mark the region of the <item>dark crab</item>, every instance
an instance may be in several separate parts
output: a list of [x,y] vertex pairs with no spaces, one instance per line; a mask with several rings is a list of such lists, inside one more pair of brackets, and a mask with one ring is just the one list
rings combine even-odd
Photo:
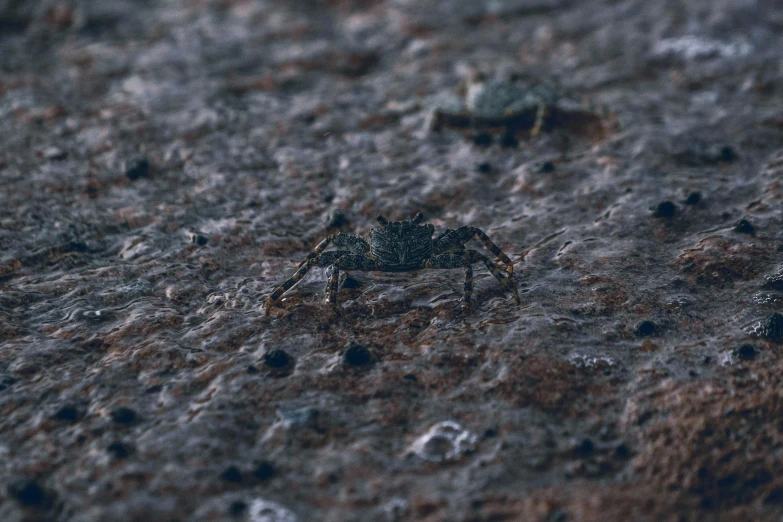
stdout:
[[532,137],[547,129],[561,127],[603,135],[605,130],[603,126],[604,120],[610,121],[611,117],[604,108],[591,106],[579,98],[549,83],[535,80],[521,81],[488,81],[480,76],[467,84],[464,97],[454,93],[442,94],[436,97],[427,124],[430,131],[438,132],[444,128],[469,129],[476,133],[474,140],[480,144],[488,144],[492,141],[487,133],[503,132],[503,145],[516,145],[516,133],[529,131]]
[[[298,265],[296,273],[273,292],[264,306],[268,312],[278,298],[302,279],[313,266],[331,268],[326,290],[326,301],[337,308],[339,270],[354,270],[392,272],[413,271],[423,269],[446,269],[465,268],[465,279],[462,306],[469,309],[473,287],[473,264],[481,261],[504,288],[509,289],[518,305],[520,301],[513,277],[513,263],[483,231],[474,227],[464,226],[454,230],[448,229],[433,240],[434,226],[430,224],[420,225],[424,215],[418,213],[410,221],[390,222],[381,216],[377,218],[382,227],[371,229],[369,244],[363,237],[340,233],[328,236]],[[475,237],[480,239],[491,253],[506,265],[506,271],[502,271],[488,258],[475,250],[465,249],[463,245]],[[345,250],[324,251],[331,243]]]

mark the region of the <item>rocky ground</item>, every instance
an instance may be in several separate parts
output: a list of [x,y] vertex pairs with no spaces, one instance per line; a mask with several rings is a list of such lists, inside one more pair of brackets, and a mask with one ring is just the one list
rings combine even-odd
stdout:
[[[783,105],[783,6],[771,1],[380,0],[0,0],[0,521],[398,521],[780,520],[783,509],[783,315]],[[437,229],[479,226],[515,261],[522,304],[518,307],[481,264],[476,267],[475,309],[461,313],[462,270],[386,273],[352,272],[343,282],[339,315],[323,303],[326,272],[316,268],[266,316],[263,302],[325,235],[339,231],[366,235],[378,214],[406,220],[420,210]],[[577,92],[613,113],[606,135],[553,126],[513,147],[479,146],[459,131],[425,132],[429,102],[477,71],[493,76],[533,75]]]

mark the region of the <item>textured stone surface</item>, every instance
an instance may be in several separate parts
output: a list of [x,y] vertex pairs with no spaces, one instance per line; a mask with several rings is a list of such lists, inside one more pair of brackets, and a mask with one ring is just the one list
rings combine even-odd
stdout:
[[[783,509],[780,312],[783,257],[783,109],[783,10],[774,2],[696,0],[685,2],[512,0],[478,2],[440,1],[69,0],[29,2],[0,1],[0,521],[115,521],[618,520],[779,520]],[[515,261],[523,304],[517,308],[483,266],[476,266],[475,311],[459,313],[461,270],[395,274],[351,273],[340,293],[340,316],[323,303],[326,273],[316,268],[266,316],[263,301],[325,235],[339,231],[366,234],[378,213],[405,220],[419,210],[438,229],[479,226]],[[606,137],[554,128],[511,147],[477,145],[459,132],[424,133],[428,99],[459,85],[475,69],[498,78],[524,72],[557,82],[612,110],[620,126]]]

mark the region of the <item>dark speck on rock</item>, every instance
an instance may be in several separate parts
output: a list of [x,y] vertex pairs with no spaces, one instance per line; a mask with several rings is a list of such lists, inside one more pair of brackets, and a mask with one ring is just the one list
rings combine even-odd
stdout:
[[634,332],[636,336],[642,337],[651,336],[656,333],[657,327],[655,323],[649,320],[644,320],[636,325]]
[[78,410],[73,406],[63,406],[54,414],[53,418],[56,420],[66,422],[77,422],[80,418],[80,414]]
[[478,146],[490,146],[492,143],[492,136],[486,133],[477,133],[473,139],[473,143]]
[[782,314],[775,312],[764,321],[761,333],[763,337],[777,343],[783,342],[783,316]]
[[741,219],[734,225],[733,230],[736,232],[753,236],[755,236],[755,229],[753,225],[749,221],[745,219]]
[[128,446],[121,442],[113,442],[107,447],[106,451],[116,459],[120,460],[127,458],[130,454],[130,450]]
[[685,201],[683,202],[687,205],[695,205],[699,204],[702,200],[702,196],[701,193],[697,192],[691,192],[687,197]]
[[358,344],[350,344],[344,352],[342,359],[344,364],[350,366],[362,366],[370,364],[373,359],[372,355],[368,349]]
[[45,509],[51,506],[52,502],[51,495],[39,484],[34,480],[22,480],[8,486],[7,490],[9,495],[22,505],[26,507],[32,507],[40,509]]
[[593,442],[590,438],[586,438],[573,445],[574,450],[574,454],[580,456],[587,456],[593,453],[595,449],[595,446]]
[[248,507],[246,503],[242,501],[233,501],[229,507],[229,514],[234,517],[238,517],[244,514]]
[[487,174],[491,172],[492,171],[492,167],[490,163],[488,162],[482,162],[476,165],[476,171],[480,173]]
[[144,157],[139,157],[130,160],[125,167],[125,176],[130,179],[133,180],[149,176],[150,166],[149,161]]
[[201,234],[193,234],[191,237],[191,242],[199,246],[203,246],[207,244],[208,240],[209,239],[205,236]]
[[745,344],[736,349],[735,352],[736,357],[742,360],[750,360],[754,359],[757,355],[757,351],[754,346],[749,344]]
[[224,481],[234,483],[241,483],[243,480],[243,476],[240,470],[235,466],[230,466],[221,473],[221,477]]
[[676,211],[676,206],[670,201],[663,201],[657,205],[654,211],[653,216],[657,218],[671,218],[675,215]]
[[737,154],[733,147],[726,145],[719,146],[714,146],[709,149],[709,155],[717,162],[734,162],[737,158]]
[[615,454],[618,458],[622,459],[625,459],[629,457],[631,453],[629,448],[628,446],[624,444],[619,444],[615,449]]
[[287,366],[291,363],[291,358],[288,353],[281,349],[273,349],[264,353],[263,358],[264,364],[272,368],[283,368]]
[[345,212],[339,209],[334,209],[327,214],[326,221],[326,226],[330,228],[341,228],[347,226],[350,222],[349,218]]
[[537,169],[539,173],[543,173],[544,174],[553,172],[555,170],[555,166],[553,162],[551,161],[545,161]]
[[518,141],[512,133],[505,133],[501,140],[501,147],[513,148],[518,146]]
[[131,424],[136,420],[137,416],[136,412],[132,409],[125,407],[120,407],[115,409],[111,413],[111,417],[114,422],[120,424]]
[[247,373],[253,375],[251,374],[255,374],[259,373],[259,371],[257,367],[253,365],[249,365],[247,368]]
[[261,461],[256,467],[253,474],[255,478],[261,481],[267,480],[274,476],[275,472],[275,467],[273,463],[268,461]]

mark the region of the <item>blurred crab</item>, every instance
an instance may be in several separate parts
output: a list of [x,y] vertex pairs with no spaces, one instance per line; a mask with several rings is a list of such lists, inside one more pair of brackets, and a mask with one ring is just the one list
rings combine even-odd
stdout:
[[478,74],[463,86],[464,96],[453,92],[446,93],[436,96],[426,125],[430,131],[439,132],[444,128],[469,129],[475,133],[474,140],[479,145],[489,145],[492,140],[489,133],[503,132],[502,145],[513,146],[517,144],[516,133],[529,131],[530,136],[537,136],[541,131],[561,127],[603,136],[605,132],[604,122],[614,120],[605,108],[591,106],[574,95],[569,94],[549,83],[535,80],[517,80],[505,81],[487,80]]
[[[466,225],[455,230],[448,229],[433,240],[434,226],[430,224],[420,225],[425,216],[418,212],[411,220],[391,222],[379,215],[377,219],[382,227],[371,229],[369,244],[363,237],[340,233],[328,236],[299,264],[294,275],[274,290],[265,305],[267,313],[282,295],[301,280],[313,266],[331,268],[326,290],[326,302],[337,308],[339,270],[354,270],[391,272],[414,271],[422,269],[446,269],[465,268],[465,278],[462,307],[466,309],[470,307],[473,284],[473,263],[482,262],[503,287],[511,292],[518,305],[520,301],[513,277],[513,263],[499,247],[480,229]],[[506,265],[506,272],[502,271],[488,258],[475,250],[465,249],[463,245],[475,237],[480,239],[491,253]],[[345,250],[324,251],[331,243]]]

